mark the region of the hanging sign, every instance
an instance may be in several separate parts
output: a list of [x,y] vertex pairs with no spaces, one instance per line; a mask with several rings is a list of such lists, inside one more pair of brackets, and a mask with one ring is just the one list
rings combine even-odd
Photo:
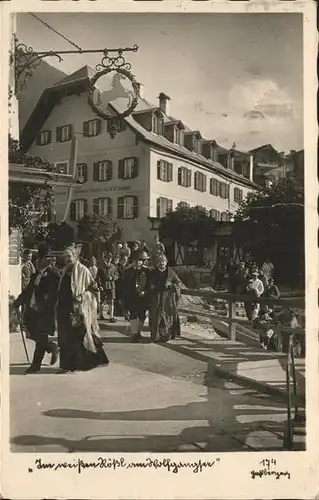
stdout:
[[20,263],[20,233],[18,229],[12,229],[12,231],[9,237],[9,265],[16,265]]

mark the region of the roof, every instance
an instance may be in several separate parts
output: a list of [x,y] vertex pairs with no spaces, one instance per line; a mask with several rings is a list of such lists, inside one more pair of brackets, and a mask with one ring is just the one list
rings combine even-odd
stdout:
[[[142,98],[139,98],[138,104],[133,115],[126,117],[125,120],[132,130],[147,142],[204,166],[219,174],[236,180],[251,187],[256,187],[255,183],[231,170],[227,169],[219,163],[211,161],[202,155],[189,150],[184,146],[173,143],[163,136],[152,133],[147,130],[134,119],[134,114],[160,109]],[[27,149],[30,147],[37,133],[42,126],[60,97],[65,88],[69,86],[74,86],[80,82],[88,83],[93,71],[89,66],[84,66],[77,71],[44,90],[37,104],[29,118],[21,134],[21,143]],[[119,98],[109,103],[109,107],[116,113],[121,113],[127,109],[127,98]],[[164,114],[164,123],[181,122],[173,117],[169,117]],[[194,131],[185,125],[185,133],[197,133],[201,136],[200,131]],[[108,91],[103,91],[100,97],[107,96]],[[219,150],[229,151],[218,146]]]
[[277,150],[270,144],[266,144],[250,150],[249,152],[251,153],[255,153],[259,151],[268,148],[266,149],[271,149],[277,153],[278,154],[279,154]]

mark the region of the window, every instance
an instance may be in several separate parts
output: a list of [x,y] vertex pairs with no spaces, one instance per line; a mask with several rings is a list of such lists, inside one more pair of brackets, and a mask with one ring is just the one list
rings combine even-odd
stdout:
[[163,118],[155,114],[153,114],[152,117],[152,132],[159,135],[163,135],[163,131],[164,123]]
[[214,178],[211,178],[210,181],[210,193],[215,196],[218,196],[220,191],[220,181]]
[[68,161],[64,161],[62,162],[56,162],[55,164],[56,172],[62,174],[68,174]]
[[77,221],[83,218],[87,213],[87,200],[83,199],[78,199],[80,200],[75,200],[71,202],[70,213],[70,217],[71,221]]
[[125,130],[126,128],[126,123],[124,119],[120,117],[115,117],[107,121],[107,129],[109,133],[115,129],[117,132],[121,132]]
[[171,182],[173,179],[173,164],[163,160],[159,160],[157,163],[157,178],[165,182]]
[[105,197],[107,198],[97,198],[93,200],[93,213],[102,216],[112,215],[112,202],[111,198]]
[[72,126],[70,125],[64,125],[66,126],[58,127],[57,126],[56,133],[56,141],[59,142],[66,142],[70,140],[71,140],[73,131],[72,130]]
[[87,164],[81,163],[83,164],[78,164],[76,165],[75,178],[79,183],[85,183],[88,179]]
[[194,186],[195,190],[202,191],[200,192],[205,192],[207,188],[206,183],[207,185],[207,179],[206,175],[201,172],[197,172],[199,171],[195,172],[194,182]]
[[44,130],[46,131],[41,131],[37,136],[36,140],[36,144],[41,146],[46,145],[51,143],[51,138],[52,134],[50,130]]
[[119,159],[118,170],[118,178],[125,179],[130,179],[134,178],[138,176],[138,159],[134,157],[131,158]]
[[183,143],[183,139],[184,135],[183,134],[183,130],[182,130],[177,126],[175,126],[174,129],[174,143],[179,144],[177,145],[182,145]]
[[178,185],[185,187],[190,187],[191,185],[191,179],[192,175],[191,170],[185,167],[179,167],[178,172]]
[[173,200],[167,198],[161,197],[157,199],[156,214],[157,217],[160,218],[164,217],[167,213],[167,212],[172,211],[173,207]]
[[107,160],[105,161],[95,162],[93,165],[93,180],[96,181],[108,181],[112,179],[113,173],[113,166],[112,161]]
[[121,219],[134,219],[138,217],[138,198],[135,196],[126,196],[124,197],[119,197],[118,200],[118,218]]
[[221,221],[224,221],[225,222],[230,220],[229,214],[225,211],[224,210],[221,214]]
[[243,190],[240,189],[236,187],[234,189],[234,201],[238,203],[241,203],[243,200]]
[[216,221],[220,221],[221,219],[221,215],[220,211],[219,211],[215,209],[211,209],[210,211],[211,217],[215,219]]
[[98,136],[101,132],[101,120],[99,119],[94,119],[87,121],[83,122],[83,135],[87,137],[91,137]]
[[219,196],[224,199],[228,199],[229,197],[229,185],[223,182],[220,182],[220,189]]

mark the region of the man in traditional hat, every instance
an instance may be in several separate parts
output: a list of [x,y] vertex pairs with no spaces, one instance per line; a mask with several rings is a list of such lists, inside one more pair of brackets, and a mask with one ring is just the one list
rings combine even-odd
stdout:
[[46,352],[51,354],[51,366],[56,363],[58,355],[58,349],[57,344],[48,338],[55,333],[55,307],[57,299],[58,287],[60,278],[57,269],[51,265],[51,252],[45,244],[38,248],[38,266],[37,271],[33,274],[29,283],[19,296],[14,303],[14,307],[18,309],[24,304],[24,327],[26,328],[28,337],[35,342],[35,349],[32,363],[25,373],[39,373],[44,356]]
[[112,254],[108,252],[104,252],[102,259],[102,263],[98,267],[97,275],[96,280],[101,293],[100,319],[104,319],[103,314],[103,305],[106,301],[109,307],[110,322],[115,324],[114,312],[115,290],[115,284],[119,277],[118,268],[112,262]]
[[124,297],[124,309],[129,312],[130,320],[131,334],[134,342],[138,342],[141,338],[141,330],[146,318],[146,312],[148,305],[148,289],[149,269],[144,265],[147,255],[145,252],[137,251],[139,252],[132,253],[133,264],[125,272],[123,281]]

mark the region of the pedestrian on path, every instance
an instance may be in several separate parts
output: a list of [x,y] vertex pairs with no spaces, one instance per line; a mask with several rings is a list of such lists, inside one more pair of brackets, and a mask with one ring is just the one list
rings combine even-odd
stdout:
[[97,319],[97,303],[96,296],[98,289],[93,277],[88,268],[79,262],[79,252],[77,248],[73,246],[67,248],[64,254],[65,262],[65,267],[63,271],[59,285],[57,305],[57,315],[58,335],[60,351],[60,363],[61,373],[66,373],[78,371],[86,371],[101,365],[107,365],[109,361],[104,351],[99,332],[99,327]]
[[144,264],[145,256],[145,252],[137,252],[132,254],[133,261],[132,265],[125,272],[123,280],[124,302],[125,311],[128,311],[130,319],[130,325],[132,338],[134,342],[138,342],[141,338],[141,330],[144,324],[146,317],[146,311],[148,307],[149,273],[149,269]]
[[32,262],[32,254],[31,250],[28,249],[23,252],[22,262],[21,275],[21,286],[22,292],[28,286],[31,280],[32,275],[35,274],[36,270],[34,265]]
[[182,283],[173,269],[168,267],[166,256],[162,254],[157,257],[156,262],[156,268],[150,272],[150,313],[149,317],[150,325],[151,337],[154,342],[166,342],[180,336],[180,321],[177,307],[181,289]]
[[51,366],[56,363],[58,355],[58,348],[55,342],[49,340],[49,336],[54,335],[55,329],[55,306],[57,298],[58,286],[60,278],[57,269],[50,264],[51,254],[49,249],[45,246],[40,246],[38,253],[38,269],[31,277],[30,282],[18,297],[14,303],[14,308],[19,310],[20,306],[24,306],[23,317],[23,322],[27,333],[27,337],[35,342],[35,347],[32,364],[26,370],[25,374],[39,373],[43,359],[46,352],[51,354]]
[[100,319],[104,319],[103,314],[103,306],[106,302],[109,307],[109,314],[111,323],[115,323],[116,321],[114,317],[114,304],[116,296],[115,288],[115,284],[119,276],[117,267],[112,262],[112,254],[107,252],[103,253],[103,258],[102,262],[98,268],[97,277],[97,283],[99,287],[101,294],[101,298]]

